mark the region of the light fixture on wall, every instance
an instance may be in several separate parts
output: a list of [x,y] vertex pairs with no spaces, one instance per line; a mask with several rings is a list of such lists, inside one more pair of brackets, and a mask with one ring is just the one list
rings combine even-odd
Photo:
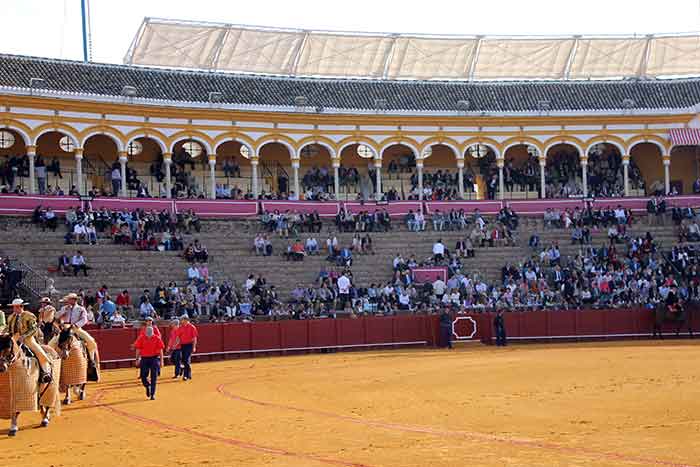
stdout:
[[126,85],[122,87],[122,95],[126,97],[135,97],[137,94],[137,88],[133,86],[127,85]]
[[359,156],[366,159],[373,158],[374,156],[374,151],[368,146],[363,144],[359,144],[357,148],[357,152],[358,156]]
[[481,144],[474,144],[468,148],[468,152],[471,157],[478,159],[485,157],[488,155],[489,150],[488,146]]
[[251,152],[250,148],[246,145],[242,144],[239,151],[241,156],[247,159],[249,159],[251,154]]
[[141,154],[143,151],[143,146],[139,141],[133,140],[128,144],[127,149],[127,153],[131,158],[131,156],[135,156]]

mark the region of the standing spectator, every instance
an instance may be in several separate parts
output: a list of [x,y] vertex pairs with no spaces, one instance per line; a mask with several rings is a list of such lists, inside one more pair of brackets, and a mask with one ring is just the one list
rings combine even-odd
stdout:
[[349,300],[350,296],[350,289],[351,283],[350,279],[346,275],[344,271],[343,274],[337,279],[337,283],[339,296],[339,301],[340,309],[344,309],[346,304]]
[[37,180],[39,193],[42,195],[46,193],[46,181],[47,171],[45,163],[41,156],[37,156],[35,163],[35,172]]
[[441,343],[443,347],[448,347],[446,348],[452,349],[452,318],[448,312],[447,308],[443,308],[439,321],[440,323]]
[[121,169],[119,163],[115,162],[112,167],[111,173],[112,195],[114,196],[118,196],[121,188]]
[[506,346],[506,333],[504,316],[503,314],[503,310],[499,309],[494,319],[494,327],[496,335],[496,346]]

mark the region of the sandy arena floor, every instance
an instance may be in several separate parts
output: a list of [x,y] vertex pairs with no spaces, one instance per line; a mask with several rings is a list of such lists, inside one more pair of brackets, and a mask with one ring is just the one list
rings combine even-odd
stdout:
[[73,404],[47,429],[37,429],[38,414],[24,414],[17,439],[0,436],[0,448],[5,465],[58,466],[318,466],[568,466],[700,466],[700,343],[682,342],[511,346],[506,349],[472,346],[453,351],[412,350],[248,359],[195,365],[193,382],[171,381],[172,367],[165,368],[156,401],[147,401],[133,369],[106,372],[103,384],[89,387],[89,400]]

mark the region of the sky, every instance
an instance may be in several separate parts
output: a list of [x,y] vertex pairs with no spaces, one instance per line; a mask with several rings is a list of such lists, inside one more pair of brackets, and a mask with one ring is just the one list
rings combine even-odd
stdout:
[[[144,17],[151,17],[318,30],[440,34],[543,35],[593,34],[638,34],[700,31],[700,0],[407,0],[398,1],[372,0],[91,0],[92,60],[98,62],[121,63]],[[79,0],[2,0],[3,21],[0,30],[0,53],[82,60],[82,42]]]

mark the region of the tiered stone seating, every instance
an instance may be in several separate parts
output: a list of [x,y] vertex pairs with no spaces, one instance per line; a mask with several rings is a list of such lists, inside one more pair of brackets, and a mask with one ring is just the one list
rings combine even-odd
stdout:
[[[0,251],[22,260],[41,274],[46,274],[49,267],[54,266],[64,250],[70,255],[77,249],[82,249],[91,268],[88,278],[47,274],[56,280],[55,287],[63,292],[85,288],[93,291],[105,283],[114,291],[128,289],[134,296],[146,288],[152,289],[161,281],[176,281],[179,285],[186,281],[186,262],[174,252],[160,252],[138,251],[130,246],[116,245],[105,239],[97,245],[64,245],[62,226],[55,232],[42,232],[26,219],[0,218]],[[275,285],[284,298],[298,283],[307,286],[314,282],[322,266],[332,266],[325,259],[325,254],[306,258],[304,262],[287,262],[281,255],[286,249],[287,240],[271,235],[274,251],[271,257],[254,256],[251,242],[261,226],[257,220],[243,221],[203,221],[201,234],[186,236],[187,241],[197,238],[208,248],[210,255],[209,269],[215,280],[228,278],[240,283],[251,273],[264,275],[270,284]],[[467,231],[437,232],[410,232],[395,220],[394,230],[388,233],[371,233],[376,255],[355,255],[353,271],[358,284],[385,283],[392,275],[391,261],[398,252],[407,257],[414,253],[419,261],[430,256],[433,242],[440,237],[450,250],[459,238],[465,235]],[[532,231],[540,233],[542,247],[557,241],[563,256],[576,255],[580,246],[570,244],[571,231],[560,229],[544,229],[541,218],[523,218],[518,232],[519,242],[518,246],[477,248],[475,258],[463,259],[464,268],[467,273],[478,273],[489,282],[500,280],[501,267],[508,262],[516,264],[533,254],[526,243]],[[638,236],[649,230],[665,250],[677,243],[676,227],[672,225],[648,227],[644,218],[629,231]],[[323,231],[315,236],[324,250],[328,232],[335,231],[335,225],[324,221]],[[598,246],[607,241],[605,229],[593,232],[593,245]],[[353,233],[336,234],[341,245],[350,244]],[[304,233],[299,236],[303,241],[309,234]]]

